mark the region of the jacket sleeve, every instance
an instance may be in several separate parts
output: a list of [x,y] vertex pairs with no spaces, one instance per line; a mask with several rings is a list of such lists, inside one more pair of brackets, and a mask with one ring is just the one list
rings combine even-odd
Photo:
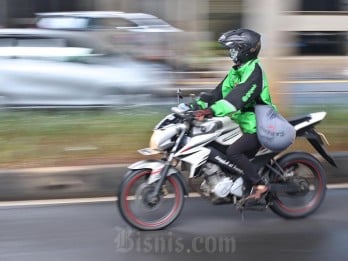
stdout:
[[211,96],[212,94],[212,98],[209,102],[205,102],[200,99],[197,99],[196,102],[200,107],[200,108],[205,109],[212,105],[213,104],[217,101],[223,98],[222,95],[222,86],[224,81],[228,76],[227,74],[224,79],[212,90],[210,92]]
[[216,116],[223,116],[232,112],[243,109],[247,105],[251,103],[257,99],[260,95],[262,91],[263,85],[262,70],[260,66],[256,64],[254,69],[248,78],[243,82],[235,86],[225,98],[217,101],[216,103],[211,106]]
[[220,82],[212,92],[213,98],[211,102],[211,104],[209,104],[209,106],[216,102],[217,101],[223,98],[222,95],[222,89],[223,83],[228,76],[227,74],[224,79]]

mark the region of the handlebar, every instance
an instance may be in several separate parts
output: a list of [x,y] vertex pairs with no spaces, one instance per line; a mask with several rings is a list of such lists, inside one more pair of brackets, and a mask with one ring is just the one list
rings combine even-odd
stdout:
[[194,111],[190,110],[184,110],[178,107],[172,107],[171,110],[174,114],[180,118],[184,119],[185,120],[192,121],[194,118],[194,114],[193,116]]

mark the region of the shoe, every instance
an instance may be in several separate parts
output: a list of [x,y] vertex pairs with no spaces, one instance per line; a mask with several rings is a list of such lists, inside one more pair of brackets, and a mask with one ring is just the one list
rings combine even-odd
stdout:
[[254,185],[249,196],[248,195],[247,199],[252,199],[259,200],[265,193],[269,191],[270,187],[266,185]]

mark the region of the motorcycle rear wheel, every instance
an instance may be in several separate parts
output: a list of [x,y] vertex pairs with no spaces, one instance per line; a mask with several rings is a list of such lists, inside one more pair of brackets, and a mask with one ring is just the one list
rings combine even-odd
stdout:
[[[288,180],[297,184],[301,187],[301,191],[293,193],[280,192],[272,193],[272,203],[270,207],[272,211],[282,217],[289,219],[303,218],[315,212],[320,206],[325,198],[326,190],[326,179],[325,170],[319,161],[315,157],[308,153],[302,152],[295,152],[284,155],[278,162],[287,175],[289,175]],[[271,177],[271,182],[277,182],[277,177]]]
[[151,173],[151,169],[138,170],[130,171],[120,185],[118,192],[118,198],[117,202],[120,213],[124,220],[131,226],[140,230],[158,230],[163,229],[175,221],[183,209],[184,201],[184,190],[178,178],[174,175],[168,176],[162,188],[160,197],[158,198],[158,202],[151,202],[151,194],[154,190],[155,184],[148,184],[147,180]]

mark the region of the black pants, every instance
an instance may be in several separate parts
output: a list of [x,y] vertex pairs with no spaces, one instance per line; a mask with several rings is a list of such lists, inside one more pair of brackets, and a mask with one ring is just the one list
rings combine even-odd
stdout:
[[244,174],[243,178],[248,184],[253,185],[259,183],[261,178],[258,174],[256,168],[252,162],[250,162],[248,157],[254,156],[257,152],[261,145],[260,144],[257,137],[257,134],[250,134],[244,133],[242,137],[229,147],[226,152],[229,161],[237,165],[237,167],[243,170]]

